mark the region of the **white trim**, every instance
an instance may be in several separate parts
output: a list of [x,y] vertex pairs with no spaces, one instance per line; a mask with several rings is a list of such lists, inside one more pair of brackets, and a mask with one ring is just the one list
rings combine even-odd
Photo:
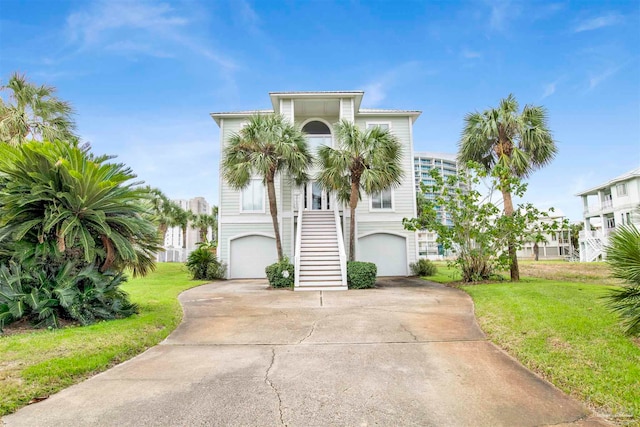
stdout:
[[[386,189],[381,191],[380,194],[383,191],[387,191],[387,190],[391,192],[391,208],[373,208],[372,204],[373,198],[373,194],[367,196],[369,200],[369,212],[372,213],[391,212],[395,212],[395,192],[393,187]],[[382,199],[381,202],[382,204]]]
[[355,100],[352,96],[351,100],[351,104],[352,116],[351,116],[349,121],[353,123],[355,123],[356,112],[355,109]]
[[222,192],[223,184],[223,180],[221,164],[223,160],[224,144],[224,120],[222,117],[220,120],[220,138],[219,142],[220,148],[219,172],[219,176],[218,213],[218,229],[216,234],[217,246],[220,247],[220,238],[222,235],[222,223],[219,221],[223,214],[223,205],[222,201],[223,191]]
[[248,213],[240,215],[228,215],[224,217],[219,217],[219,223],[230,224],[271,224],[272,222],[271,216],[263,214],[258,213],[253,216]]
[[405,242],[406,263],[405,268],[405,273],[407,277],[409,274],[409,265],[410,261],[409,252],[409,243],[407,234],[404,234],[392,231],[387,230],[383,230],[377,229],[379,230],[374,230],[363,234],[357,237],[356,242],[357,242],[362,238],[377,234],[387,234],[392,235],[403,238]]
[[226,278],[229,279],[231,271],[231,244],[232,240],[235,240],[241,238],[255,235],[257,236],[261,236],[274,239],[275,241],[275,235],[261,232],[247,232],[243,233],[227,238],[227,271]]
[[[409,135],[410,156],[409,160],[410,164],[410,170],[414,173],[408,178],[412,180],[411,181],[413,206],[413,218],[417,218],[417,191],[415,183],[415,156],[413,138],[413,123],[410,117],[408,117]],[[417,233],[418,232],[414,233],[414,238],[415,260],[417,261],[419,258],[419,253]],[[456,176],[458,173],[458,164],[456,160]],[[421,177],[420,180],[421,183]]]
[[391,121],[365,121],[365,130],[367,130],[368,129],[370,125],[387,125],[390,132],[393,130],[392,123]]
[[239,200],[239,214],[262,214],[266,213],[266,186],[261,178],[253,177],[249,179],[252,181],[257,180],[262,182],[263,187],[262,208],[261,210],[243,210],[243,192],[248,187],[242,188],[244,189],[239,190],[240,195]]

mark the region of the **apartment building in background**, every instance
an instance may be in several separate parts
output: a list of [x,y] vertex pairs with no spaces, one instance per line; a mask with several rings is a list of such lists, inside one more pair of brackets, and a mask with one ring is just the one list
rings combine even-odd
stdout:
[[[200,240],[199,230],[192,227],[187,227],[186,240],[186,248],[183,247],[184,243],[184,237],[182,228],[178,226],[174,227],[169,227],[166,232],[163,246],[165,251],[158,253],[158,262],[185,262],[189,254],[197,248],[197,244]],[[183,210],[188,211],[194,214],[211,214],[211,207],[204,197],[197,197],[190,199],[177,199],[172,201],[180,206]],[[207,235],[207,239],[211,239],[211,230]]]

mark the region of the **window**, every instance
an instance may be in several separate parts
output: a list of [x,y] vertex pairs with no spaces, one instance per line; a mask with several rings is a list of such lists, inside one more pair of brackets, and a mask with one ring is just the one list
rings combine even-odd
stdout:
[[390,123],[386,122],[367,122],[366,124],[366,128],[369,129],[374,127],[378,127],[385,130],[390,130]]
[[381,192],[373,194],[371,200],[371,209],[392,209],[392,193],[390,188]]
[[616,186],[617,196],[619,197],[628,195],[627,194],[627,187],[626,183],[621,183]]
[[262,180],[258,179],[252,179],[247,187],[242,190],[241,199],[241,212],[264,212],[264,186]]
[[309,122],[304,125],[303,130],[307,135],[307,141],[311,149],[315,149],[321,145],[332,146],[332,139],[331,132],[328,126],[324,123],[318,120],[314,120]]

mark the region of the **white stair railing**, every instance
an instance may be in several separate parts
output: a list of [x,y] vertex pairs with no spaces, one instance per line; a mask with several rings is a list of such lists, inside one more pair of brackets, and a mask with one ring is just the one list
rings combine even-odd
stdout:
[[294,271],[295,277],[294,286],[298,286],[300,279],[300,270],[301,248],[302,226],[302,222],[304,207],[304,202],[303,197],[305,196],[301,193],[297,199],[298,205],[298,217],[297,222],[296,241],[294,261]]
[[338,244],[340,263],[342,285],[347,287],[346,263],[347,263],[342,230],[338,208],[337,199],[333,193],[331,196],[331,206],[333,210],[334,214]]

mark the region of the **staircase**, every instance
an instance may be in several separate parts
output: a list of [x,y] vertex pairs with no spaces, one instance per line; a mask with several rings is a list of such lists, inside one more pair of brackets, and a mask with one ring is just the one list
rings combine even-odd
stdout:
[[343,244],[337,214],[332,210],[317,211],[311,210],[299,214],[301,219],[298,233],[299,239],[299,263],[294,290],[298,291],[305,290],[347,290],[346,279],[343,274],[344,249],[339,246]]
[[587,262],[591,262],[595,261],[602,255],[604,250],[604,246],[602,241],[600,237],[589,236],[586,240],[586,252],[585,257]]

